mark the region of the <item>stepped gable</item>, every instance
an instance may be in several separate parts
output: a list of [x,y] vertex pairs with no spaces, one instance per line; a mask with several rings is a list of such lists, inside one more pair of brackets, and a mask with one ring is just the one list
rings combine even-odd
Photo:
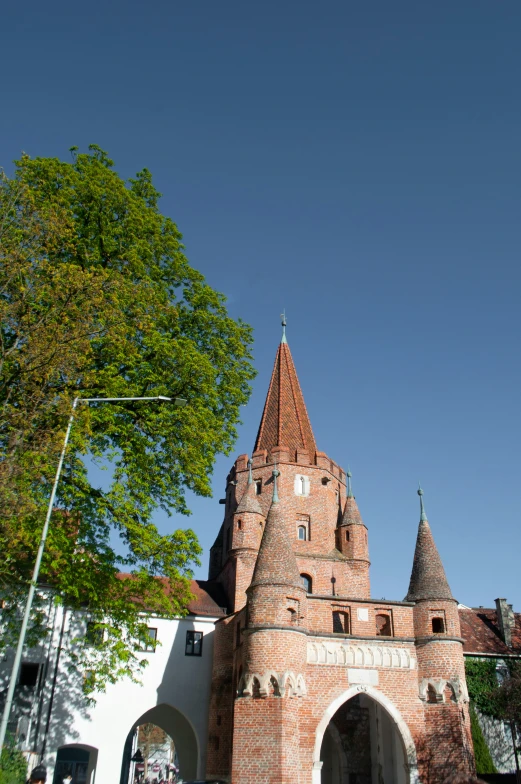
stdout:
[[425,599],[446,600],[453,600],[453,598],[438,551],[436,547],[428,521],[424,510],[422,497],[423,491],[418,491],[421,501],[421,517],[418,532],[409,589],[404,601],[416,601]]
[[274,498],[267,516],[262,539],[251,583],[250,588],[260,585],[285,585],[302,588],[301,580],[296,558],[291,547],[286,527],[283,518],[280,504],[277,497],[275,487]]
[[269,454],[274,447],[283,446],[289,450],[291,460],[295,460],[296,450],[307,450],[312,463],[317,450],[314,436],[290,350],[284,335],[278,349],[260,425],[255,444],[254,451],[267,450]]

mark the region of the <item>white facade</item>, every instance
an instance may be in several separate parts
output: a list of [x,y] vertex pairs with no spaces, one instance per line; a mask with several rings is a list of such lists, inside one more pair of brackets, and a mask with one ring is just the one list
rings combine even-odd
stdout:
[[[48,771],[48,784],[53,784],[53,775],[58,751],[62,748],[62,770],[70,769],[74,758],[89,760],[80,764],[73,784],[127,784],[128,775],[122,779],[123,758],[130,759],[135,727],[149,721],[164,729],[174,740],[179,759],[180,773],[185,780],[204,777],[213,652],[213,634],[216,617],[190,615],[185,618],[170,620],[154,617],[146,619],[148,626],[157,629],[158,644],[154,652],[141,654],[150,662],[141,675],[141,684],[135,684],[126,677],[107,687],[106,693],[97,694],[95,705],[89,705],[82,692],[82,673],[67,671],[67,655],[61,656],[56,667],[57,650],[67,648],[68,640],[77,635],[78,618],[73,619],[60,608],[54,608],[53,637],[40,647],[29,651],[22,662],[40,664],[40,682],[34,687],[18,687],[12,731],[17,731],[19,742],[25,737],[22,747],[29,754],[30,766],[36,764],[41,748],[45,747],[44,763]],[[201,655],[186,655],[187,632],[199,632],[203,634]],[[13,659],[7,655],[1,665],[0,677],[5,687]]]

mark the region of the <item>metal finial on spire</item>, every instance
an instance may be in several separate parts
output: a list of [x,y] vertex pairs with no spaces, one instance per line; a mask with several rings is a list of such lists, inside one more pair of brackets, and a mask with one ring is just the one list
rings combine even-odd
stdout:
[[278,503],[279,501],[277,482],[277,479],[279,475],[280,477],[280,472],[278,470],[275,465],[274,469],[272,473],[273,479],[273,494],[272,503]]
[[247,463],[249,471],[247,484],[250,485],[253,483],[252,470],[252,460],[248,459]]
[[420,518],[420,522],[427,522],[427,517],[425,511],[423,500],[423,488],[422,490],[421,485],[420,482],[418,488],[417,492],[420,498],[420,509],[421,513]]
[[346,474],[347,478],[347,497],[349,498],[353,498],[351,479],[352,475],[349,468],[349,466]]
[[285,330],[287,323],[285,311],[285,308],[282,314],[281,313],[281,317],[282,321],[281,322],[283,330],[282,333],[281,343],[287,343]]

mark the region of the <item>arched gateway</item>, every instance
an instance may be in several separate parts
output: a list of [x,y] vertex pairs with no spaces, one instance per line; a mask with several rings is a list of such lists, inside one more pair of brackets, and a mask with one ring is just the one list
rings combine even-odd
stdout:
[[162,729],[174,741],[177,754],[179,759],[180,775],[184,780],[195,779],[201,772],[201,764],[199,740],[192,724],[182,712],[168,704],[160,704],[150,709],[134,722],[133,726],[127,737],[123,753],[122,766],[120,784],[128,784],[132,779],[132,768],[131,757],[134,750],[136,730],[141,725],[150,723]]
[[325,712],[316,729],[313,757],[313,784],[350,784],[353,780],[360,784],[377,784],[381,781],[391,784],[419,784],[415,746],[409,729],[393,703],[383,694],[370,686],[357,685],[350,688],[332,702]]

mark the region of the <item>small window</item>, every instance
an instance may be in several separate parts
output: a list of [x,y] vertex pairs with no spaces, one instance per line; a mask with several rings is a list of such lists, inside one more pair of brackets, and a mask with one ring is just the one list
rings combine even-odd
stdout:
[[385,614],[377,614],[376,617],[376,634],[379,636],[392,636],[391,624],[391,620],[389,615]]
[[292,624],[296,624],[297,618],[297,614],[294,608],[288,608],[289,623]]
[[237,522],[237,529],[240,530],[242,529],[242,521],[239,519]]
[[300,574],[302,584],[306,590],[307,593],[312,593],[312,579],[309,575],[305,574]]
[[298,539],[303,541],[307,540],[307,531],[306,526],[302,525],[298,526]]
[[86,640],[89,645],[93,647],[99,647],[103,644],[104,638],[104,632],[102,627],[96,622],[88,622],[86,630]]
[[33,688],[37,685],[39,673],[40,665],[36,663],[25,662],[21,664],[18,685],[24,687],[29,688]]
[[346,530],[345,535],[345,539],[348,543],[350,540],[350,534],[349,530]]
[[259,480],[255,480],[255,493],[256,495],[260,495],[262,491],[262,479],[257,479]]
[[434,617],[431,622],[432,624],[432,632],[436,634],[440,634],[445,632],[444,618],[440,617]]
[[300,477],[300,492],[303,496],[305,493],[306,487],[305,483],[305,479],[302,475],[302,477]]
[[202,649],[203,633],[194,631],[187,631],[186,636],[185,656],[202,656]]
[[148,639],[144,642],[140,642],[139,650],[146,652],[155,652],[157,639],[157,628],[147,627],[147,635]]
[[342,633],[349,634],[349,617],[347,613],[342,611],[333,611],[332,617],[333,623],[333,633]]

